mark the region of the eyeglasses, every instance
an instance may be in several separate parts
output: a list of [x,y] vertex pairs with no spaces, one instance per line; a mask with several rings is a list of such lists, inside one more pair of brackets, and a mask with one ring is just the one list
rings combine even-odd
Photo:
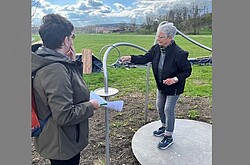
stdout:
[[71,35],[71,38],[74,40],[76,36],[73,32]]
[[168,38],[165,36],[158,36],[156,37],[161,39],[164,38]]

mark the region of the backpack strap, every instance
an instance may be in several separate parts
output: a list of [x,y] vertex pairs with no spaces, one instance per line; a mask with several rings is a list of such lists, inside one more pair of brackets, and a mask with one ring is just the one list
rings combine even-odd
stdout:
[[[41,69],[51,64],[55,63],[59,63],[63,64],[66,68],[68,70],[69,70],[68,67],[67,67],[65,62],[58,61],[52,62],[46,65],[40,67],[33,71],[32,70],[32,75],[31,80],[32,80],[31,84],[32,88],[32,94],[35,102],[35,97],[33,89],[33,85],[34,79],[36,75],[37,72]],[[39,119],[41,125],[44,126],[46,122],[47,122],[49,118],[52,114],[52,112],[50,112],[50,114],[43,120],[41,120]],[[37,112],[35,112],[37,116],[38,116]]]

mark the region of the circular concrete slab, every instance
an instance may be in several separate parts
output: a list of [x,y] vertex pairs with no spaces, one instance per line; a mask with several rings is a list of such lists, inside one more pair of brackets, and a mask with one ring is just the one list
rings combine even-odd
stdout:
[[138,130],[134,135],[132,139],[132,150],[135,156],[139,162],[143,165],[212,165],[212,125],[207,123],[193,120],[180,119],[176,119],[175,127],[175,131],[173,137],[175,142],[170,147],[165,150],[161,150],[157,148],[158,141],[161,141],[162,137],[157,137],[153,136],[153,131],[157,129],[161,126],[160,120],[145,125]]

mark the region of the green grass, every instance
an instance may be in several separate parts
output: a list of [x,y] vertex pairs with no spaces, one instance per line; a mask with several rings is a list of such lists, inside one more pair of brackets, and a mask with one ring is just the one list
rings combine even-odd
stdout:
[[212,29],[206,28],[201,29],[199,32],[201,33],[199,34],[212,35]]
[[[148,49],[153,45],[155,36],[153,35],[129,35],[123,34],[125,35],[119,34],[76,34],[76,37],[74,45],[77,52],[77,53],[81,53],[83,48],[91,49],[93,53],[97,56],[99,56],[99,53],[101,49],[105,46],[116,43],[121,42],[127,42],[138,45],[145,48],[146,49]],[[175,39],[177,44],[179,44],[183,49],[188,50],[190,54],[189,55],[190,58],[195,57],[210,56],[212,52],[205,50],[185,39],[181,36],[180,35],[176,35]],[[210,35],[190,35],[189,37],[198,42],[202,44],[211,48],[212,46],[212,36]],[[123,54],[131,54],[129,53],[137,54],[141,54],[145,53],[137,49],[130,47],[119,47],[120,52]],[[118,54],[117,50],[114,49],[114,50],[110,52],[109,59],[113,60],[117,58],[118,58],[119,54]],[[37,35],[31,35],[36,38],[40,38]],[[101,52],[104,53],[105,51]]]
[[[114,68],[108,67],[108,86],[119,89],[122,95],[136,91],[136,92],[140,92],[145,93],[146,91],[146,68],[131,68],[128,70],[124,68]],[[192,75],[187,79],[185,91],[183,95],[190,96],[212,97],[212,66],[198,66],[194,65],[193,68]],[[103,73],[93,73],[89,75],[84,75],[84,78],[91,90],[93,90],[100,87],[104,87],[103,79],[104,79]],[[154,93],[156,90],[156,86],[153,75],[152,70],[150,72],[150,78],[149,89],[150,93]]]
[[32,41],[33,43],[39,41],[40,39],[41,38],[37,35],[32,35]]
[[[76,38],[74,44],[77,53],[81,53],[83,48],[91,49],[95,56],[102,60],[102,57],[107,49],[107,47],[99,54],[101,49],[105,46],[120,42],[126,42],[138,45],[148,50],[152,46],[154,42],[154,35],[137,35],[115,34],[76,34]],[[125,68],[113,68],[109,66],[118,59],[119,55],[118,51],[116,49],[112,49],[109,54],[107,62],[108,66],[108,86],[119,89],[119,95],[125,95],[132,92],[146,92],[146,68],[131,68],[128,70]],[[187,79],[185,91],[183,95],[191,96],[212,97],[212,66],[199,66],[195,65],[191,68],[193,68],[192,75]],[[202,57],[207,56],[211,56],[212,52],[206,50],[196,45],[185,39],[181,35],[176,35],[175,39],[176,43],[184,49],[189,51],[189,58]],[[88,85],[91,90],[93,90],[97,88],[104,87],[104,83],[103,82],[104,78],[103,73],[93,73],[89,75],[84,75],[84,79]],[[208,47],[212,48],[212,35],[190,35],[189,37],[198,42]],[[121,46],[117,48],[120,50],[120,55],[135,54],[144,54],[144,52],[134,48],[130,47]],[[153,75],[151,69],[150,74],[150,84],[149,89],[150,93],[155,93],[156,90],[156,86]],[[40,38],[36,35],[32,35],[37,41]]]
[[196,96],[211,97],[212,95],[212,66],[199,66],[195,65],[191,68],[193,69],[192,74],[187,80],[185,91],[185,95],[192,96]]

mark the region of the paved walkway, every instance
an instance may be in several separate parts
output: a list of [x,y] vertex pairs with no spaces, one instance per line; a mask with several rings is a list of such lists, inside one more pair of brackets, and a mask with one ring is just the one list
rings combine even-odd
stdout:
[[161,150],[157,148],[158,142],[163,138],[153,136],[152,132],[157,129],[161,125],[160,121],[156,121],[145,125],[138,130],[134,135],[132,141],[132,149],[135,156],[139,162],[143,165],[212,165],[212,125],[207,123],[193,120],[180,119],[176,119],[175,127],[175,131],[173,136],[174,142],[170,147],[165,150]]

